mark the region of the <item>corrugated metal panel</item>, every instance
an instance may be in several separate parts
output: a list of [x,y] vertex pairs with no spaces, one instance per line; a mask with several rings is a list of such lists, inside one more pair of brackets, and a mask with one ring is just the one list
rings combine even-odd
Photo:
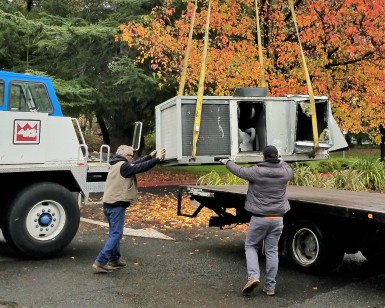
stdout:
[[[230,155],[230,132],[229,109],[229,104],[203,104],[202,109],[202,114],[200,132],[197,147],[197,156],[208,155]],[[196,104],[182,104],[181,113],[182,119],[182,138],[183,142],[182,147],[182,156],[190,156],[192,152],[192,139]]]

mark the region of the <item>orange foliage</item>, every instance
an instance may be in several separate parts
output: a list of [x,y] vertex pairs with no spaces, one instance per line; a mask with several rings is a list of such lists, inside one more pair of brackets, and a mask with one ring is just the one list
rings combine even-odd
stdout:
[[[379,143],[378,127],[385,117],[384,99],[385,79],[384,67],[385,45],[385,2],[376,0],[311,0],[301,2],[296,9],[302,45],[304,49],[315,95],[329,95],[337,122],[347,131],[352,133],[365,132]],[[225,0],[213,2],[210,24],[210,37],[205,84],[206,95],[230,95],[235,87],[257,86],[260,82],[260,71],[256,33],[254,0]],[[140,23],[132,23],[120,26],[122,40],[127,42],[129,47],[140,52],[135,60],[140,65],[149,66],[160,79],[163,86],[175,85],[175,81],[179,81],[186,47],[193,4],[189,3],[182,15],[177,15],[171,0],[162,7],[158,7]],[[264,5],[260,8],[261,34],[263,43],[267,79],[270,95],[306,94],[307,90],[304,74],[300,61],[298,45],[290,12],[286,1],[258,1]],[[197,92],[203,44],[204,29],[207,13],[205,4],[201,4],[198,10],[195,21],[193,42],[191,47],[187,80],[185,92],[194,96]]]

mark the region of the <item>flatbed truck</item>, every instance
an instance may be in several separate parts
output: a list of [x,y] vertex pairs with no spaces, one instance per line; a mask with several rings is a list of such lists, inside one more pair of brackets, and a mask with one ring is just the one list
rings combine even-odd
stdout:
[[[280,253],[287,256],[292,263],[299,269],[304,272],[316,274],[326,273],[336,269],[342,261],[345,253],[352,254],[359,252],[370,262],[384,262],[385,258],[385,195],[377,192],[363,192],[288,185],[287,194],[290,203],[291,209],[284,217],[284,229],[280,241]],[[209,226],[223,227],[250,222],[251,214],[244,209],[244,205],[247,191],[247,185],[225,185],[219,186],[197,185],[195,186],[180,186],[178,193],[178,204],[177,215],[195,218],[205,206],[217,215],[210,218]],[[185,213],[182,200],[187,196],[197,207],[193,213]]]
[[[5,240],[15,251],[24,256],[35,258],[45,258],[57,256],[72,240],[76,234],[80,221],[80,205],[89,203],[89,194],[103,192],[109,167],[110,146],[101,145],[99,158],[91,158],[78,119],[64,116],[50,77],[0,71],[0,177],[1,187],[0,228]],[[140,144],[141,123],[136,121],[132,146],[137,150]]]

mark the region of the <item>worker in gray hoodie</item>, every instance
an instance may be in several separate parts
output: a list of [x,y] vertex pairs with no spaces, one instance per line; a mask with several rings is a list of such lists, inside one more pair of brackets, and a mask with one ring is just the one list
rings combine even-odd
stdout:
[[245,241],[245,250],[247,265],[248,280],[243,289],[243,294],[248,294],[260,284],[260,270],[258,258],[258,249],[264,240],[264,250],[266,258],[266,276],[263,291],[267,295],[271,296],[275,295],[276,277],[278,270],[278,244],[283,228],[283,215],[291,209],[286,194],[286,187],[293,174],[291,167],[285,162],[279,158],[278,151],[274,145],[268,145],[263,150],[263,157],[264,161],[254,166],[246,168],[238,165],[234,162],[228,159],[220,160],[231,173],[249,182],[245,205],[245,209],[252,214]]

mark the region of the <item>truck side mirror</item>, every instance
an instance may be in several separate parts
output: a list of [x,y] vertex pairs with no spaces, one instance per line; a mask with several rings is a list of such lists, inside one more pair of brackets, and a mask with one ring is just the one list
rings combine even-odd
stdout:
[[142,126],[142,122],[135,122],[134,125],[134,132],[132,142],[132,147],[134,151],[138,151],[140,147],[141,140]]

